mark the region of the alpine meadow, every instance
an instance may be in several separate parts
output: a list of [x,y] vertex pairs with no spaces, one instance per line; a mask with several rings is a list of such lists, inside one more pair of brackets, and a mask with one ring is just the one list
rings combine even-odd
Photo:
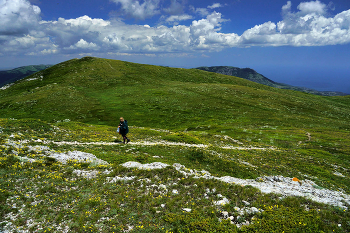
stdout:
[[[350,96],[323,96],[271,87],[236,77],[194,69],[173,68],[91,57],[84,57],[57,64],[0,88],[0,232],[350,232]],[[121,115],[129,122],[131,143],[124,144],[116,131]]]

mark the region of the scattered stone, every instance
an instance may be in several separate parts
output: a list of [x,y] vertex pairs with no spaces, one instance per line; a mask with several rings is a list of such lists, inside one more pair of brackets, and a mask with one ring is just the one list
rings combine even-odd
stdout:
[[19,157],[19,159],[23,162],[28,162],[32,163],[36,161],[35,159],[29,158],[25,156],[23,157]]
[[262,193],[273,193],[280,194],[284,197],[291,196],[299,196],[303,197],[308,198],[314,201],[340,207],[346,209],[348,208],[344,203],[350,204],[350,196],[342,192],[338,191],[334,191],[326,189],[319,189],[314,187],[318,187],[314,182],[307,179],[303,180],[303,185],[301,185],[297,182],[293,182],[291,178],[280,176],[271,176],[259,177],[258,181],[250,179],[241,179],[228,176],[223,177],[216,177],[214,178],[224,182],[237,184],[245,186],[245,185],[249,185],[254,187],[260,189]]
[[118,176],[114,177],[107,177],[107,181],[110,183],[114,183],[118,181],[128,181],[132,180],[136,178],[136,176],[126,177],[121,177]]
[[255,208],[257,207],[252,207],[250,208],[245,208],[244,210],[245,214],[253,214],[260,213],[259,209]]
[[69,161],[75,161],[78,163],[91,163],[95,165],[97,165],[101,164],[105,165],[109,164],[106,161],[99,159],[94,155],[90,153],[83,152],[77,151],[69,151],[65,153],[53,153],[48,156],[54,158],[58,161],[64,164],[65,164]]
[[242,200],[243,203],[247,206],[251,205],[250,204],[249,202]]
[[99,172],[95,170],[91,171],[78,170],[74,170],[73,173],[74,174],[78,175],[76,176],[81,176],[87,179],[91,179],[96,177],[99,173]]
[[344,177],[346,177],[344,175],[339,172],[334,172],[333,174],[337,176]]
[[[28,151],[30,152],[34,152],[47,154],[52,153],[51,149],[47,146],[41,146],[38,145],[34,146],[28,146]],[[40,140],[39,138],[38,140]]]
[[[216,179],[230,184],[234,183],[242,186],[249,185],[254,187],[260,189],[262,193],[273,193],[280,194],[284,197],[289,196],[299,196],[311,199],[311,200],[347,209],[347,207],[344,203],[350,204],[350,196],[342,192],[338,191],[334,191],[326,189],[316,189],[317,185],[313,181],[307,180],[308,179],[303,180],[303,185],[300,185],[299,182],[293,182],[291,178],[280,176],[268,176],[260,177],[255,180],[251,179],[241,179],[233,177],[228,176],[220,177],[215,177],[210,175],[210,173],[203,170],[206,175],[200,176],[197,175],[197,178]],[[180,164],[176,163],[172,165],[175,169],[187,177],[192,175],[195,176],[195,173],[200,174],[201,172],[196,170],[188,169],[184,166]],[[205,193],[215,193],[216,191],[214,188],[211,192],[208,188]]]
[[222,211],[221,213],[223,217],[224,219],[225,217],[225,219],[229,217],[228,215],[230,214],[226,211]]
[[191,209],[187,208],[182,208],[182,210],[187,212],[191,212]]
[[128,229],[122,231],[125,232],[129,232],[133,230],[134,228],[134,226],[127,225],[127,227]]
[[144,170],[162,169],[170,165],[159,162],[156,162],[148,164],[142,164],[138,162],[136,162],[130,161],[125,163],[121,165],[128,168],[136,168]]
[[254,213],[259,213],[260,212],[259,209],[258,209],[255,207],[251,207],[251,213],[256,214]]
[[214,204],[218,206],[223,206],[230,203],[230,202],[225,196],[223,199],[219,201],[215,201]]
[[[217,177],[213,176],[208,172],[204,170],[200,171],[189,169],[182,165],[177,163],[172,166],[186,177],[191,176],[198,178],[215,179],[232,184],[237,184],[242,186],[249,185],[254,187],[260,189],[262,193],[273,193],[280,194],[284,197],[289,196],[299,196],[308,198],[314,201],[340,207],[345,209],[349,209],[345,206],[350,204],[350,196],[342,191],[334,191],[323,188],[321,189],[312,181],[306,179],[301,182],[296,182],[291,178],[280,176],[268,176],[260,177],[255,180],[249,179],[241,179],[229,176],[221,177]],[[95,164],[108,164],[107,162],[99,159],[92,154],[78,151],[71,151],[64,153],[56,153],[51,151],[48,147],[29,146],[27,147],[33,150],[42,150],[42,153],[47,154],[47,156],[55,158],[58,161],[65,164],[70,160],[75,160],[79,163],[83,162]],[[124,167],[135,167],[141,169],[162,169],[170,165],[158,162],[149,164],[142,164],[135,162],[128,162],[123,164]],[[43,141],[39,138],[36,142],[47,143],[74,145],[114,145],[114,143],[98,142],[85,143],[75,142],[63,142]],[[8,139],[4,146],[12,146],[16,148],[23,148],[22,143],[29,143],[25,140],[17,142]],[[345,175],[335,171],[334,175],[343,176]],[[214,189],[211,193],[215,193]]]

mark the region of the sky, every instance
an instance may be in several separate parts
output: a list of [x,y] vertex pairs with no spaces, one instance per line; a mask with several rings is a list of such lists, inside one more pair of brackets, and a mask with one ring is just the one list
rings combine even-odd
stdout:
[[191,68],[202,66],[231,66],[243,68],[249,67],[275,81],[292,85],[311,88],[322,91],[340,91],[350,94],[350,0],[314,1],[280,0],[126,0],[0,0],[0,69],[39,64],[56,64],[70,59],[91,56],[148,64],[174,67]]

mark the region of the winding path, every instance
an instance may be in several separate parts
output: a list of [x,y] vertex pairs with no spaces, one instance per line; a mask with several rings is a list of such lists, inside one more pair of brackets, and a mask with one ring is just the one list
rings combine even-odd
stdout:
[[[161,141],[142,141],[130,142],[125,145],[129,145],[150,146],[162,145],[167,146],[181,146],[185,147],[202,148],[206,148],[210,147],[210,145],[200,144],[191,144],[179,142],[171,142],[163,140],[159,140]],[[40,141],[46,144],[52,143],[58,145],[106,145],[108,146],[119,145],[123,143],[113,142],[80,142],[74,141],[70,142],[66,141],[50,141],[46,140],[44,141]],[[259,147],[246,147],[238,146],[240,147],[230,146],[220,146],[218,147],[222,149],[243,150],[276,150],[276,148],[272,147],[267,148]]]

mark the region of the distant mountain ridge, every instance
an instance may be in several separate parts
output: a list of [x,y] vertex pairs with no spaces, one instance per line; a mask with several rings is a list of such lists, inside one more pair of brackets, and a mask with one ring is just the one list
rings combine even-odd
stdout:
[[16,81],[26,77],[32,74],[37,72],[48,68],[52,66],[53,65],[32,65],[28,66],[24,66],[9,70],[4,70],[0,71],[0,87],[1,87],[7,84],[12,83]]
[[291,90],[300,91],[312,94],[324,96],[342,96],[349,95],[341,92],[331,91],[319,91],[307,88],[294,86],[275,82],[258,73],[254,70],[249,68],[240,68],[229,66],[216,66],[208,67],[205,66],[196,68],[195,69],[211,72],[243,78],[257,83],[262,84],[273,87],[282,89],[286,89]]

